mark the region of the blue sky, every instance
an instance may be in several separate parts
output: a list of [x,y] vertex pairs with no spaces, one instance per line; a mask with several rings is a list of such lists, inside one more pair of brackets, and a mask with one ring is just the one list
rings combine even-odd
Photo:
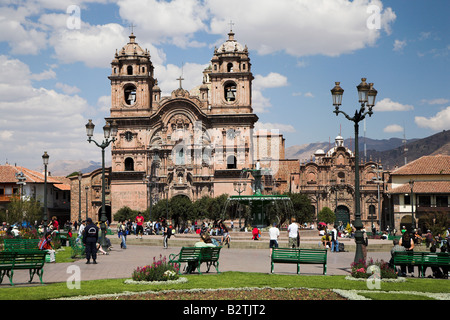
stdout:
[[183,87],[189,90],[202,83],[202,69],[209,64],[214,48],[225,41],[232,21],[236,40],[249,48],[253,74],[253,107],[259,118],[258,127],[278,129],[284,134],[287,146],[332,140],[340,131],[344,138],[353,137],[353,123],[333,113],[330,90],[339,80],[344,91],[342,110],[352,115],[358,107],[356,87],[364,76],[378,90],[377,103],[372,117],[366,119],[366,136],[375,139],[387,139],[393,137],[422,138],[450,128],[450,47],[449,22],[450,2],[446,0],[384,0],[233,0],[225,1],[171,0],[3,0],[0,4],[0,158],[0,163],[14,163],[34,169],[42,167],[42,155],[45,150],[50,154],[50,162],[61,160],[100,160],[100,149],[86,142],[85,124],[89,118],[97,125],[96,138],[100,140],[105,117],[109,116],[110,94],[110,64],[116,49],[120,50],[128,40],[131,22],[135,25],[136,42],[149,50],[159,84],[165,96],[178,87],[176,79],[183,73]]

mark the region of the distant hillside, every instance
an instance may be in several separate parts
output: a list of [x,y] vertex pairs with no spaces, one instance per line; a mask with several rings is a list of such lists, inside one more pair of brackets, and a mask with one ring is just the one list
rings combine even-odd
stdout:
[[366,151],[368,156],[374,159],[380,159],[386,169],[392,169],[396,166],[401,166],[405,164],[405,156],[408,163],[421,157],[427,155],[434,155],[439,154],[450,155],[450,131],[447,130],[422,139],[409,142],[406,144],[407,152],[403,152],[404,147],[402,146],[389,150],[384,151],[370,150]]
[[66,176],[74,172],[82,171],[80,172],[85,173],[94,171],[96,169],[101,168],[101,163],[99,162],[80,160],[57,160],[59,161],[50,162],[48,166],[48,170],[52,176]]
[[[334,140],[329,142],[320,142],[307,144],[296,146],[288,147],[285,152],[286,158],[291,159],[299,159],[302,161],[306,159],[310,159],[318,149],[322,149],[326,152],[334,146]],[[384,151],[396,148],[402,146],[402,139],[398,138],[394,138],[379,140],[361,137],[359,137],[359,149],[362,156],[364,155],[364,145],[366,146],[366,150]],[[344,145],[354,151],[354,139],[344,139]],[[409,142],[413,142],[418,139],[406,140]]]
[[[386,169],[404,165],[405,161],[404,145],[401,138],[395,138],[379,140],[361,137],[359,137],[359,144],[360,156],[364,158],[364,141],[366,146],[366,159],[380,160]],[[407,140],[406,146],[408,150],[406,154],[407,162],[413,161],[425,155],[430,155],[441,154],[450,155],[450,131],[447,130],[422,139],[413,139]],[[291,159],[299,159],[300,161],[309,160],[319,148],[327,152],[334,144],[334,140],[330,142],[320,142],[290,147],[286,148],[286,158]],[[354,151],[354,139],[345,139],[344,145]]]

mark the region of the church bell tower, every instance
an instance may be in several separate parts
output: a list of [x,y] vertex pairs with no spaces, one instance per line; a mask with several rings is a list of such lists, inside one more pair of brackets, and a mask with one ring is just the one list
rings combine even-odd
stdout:
[[129,37],[129,41],[120,51],[116,51],[115,56],[111,64],[112,71],[109,77],[111,84],[111,117],[138,116],[139,117],[146,116],[150,116],[152,109],[152,89],[156,81],[153,76],[154,68],[150,59],[150,53],[146,48],[145,52],[134,39],[136,38],[132,32]]

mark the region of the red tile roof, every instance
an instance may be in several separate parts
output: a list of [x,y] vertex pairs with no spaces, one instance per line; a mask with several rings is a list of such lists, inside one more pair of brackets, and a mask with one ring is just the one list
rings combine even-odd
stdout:
[[405,165],[393,171],[392,171],[391,175],[434,175],[443,174],[450,175],[450,156],[446,155],[436,155],[434,156],[424,156]]
[[[441,193],[446,194],[450,194],[450,180],[448,181],[415,181],[413,187],[413,193],[430,194],[436,194]],[[411,193],[411,188],[408,182],[404,184],[399,186],[387,192],[392,194]]]
[[[7,164],[5,165],[0,165],[0,183],[17,183],[18,181],[15,175],[17,173],[23,172],[23,173],[26,178],[25,182],[30,183],[45,183],[45,174],[19,166],[14,166]],[[47,183],[53,184],[62,190],[70,190],[70,184],[69,180],[64,177],[57,177],[47,176]]]

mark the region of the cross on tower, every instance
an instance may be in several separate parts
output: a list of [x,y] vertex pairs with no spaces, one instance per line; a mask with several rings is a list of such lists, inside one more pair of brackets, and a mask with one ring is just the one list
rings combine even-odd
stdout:
[[131,31],[132,35],[133,34],[134,28],[135,27],[137,26],[133,25],[133,22],[129,27]]
[[182,80],[183,80],[185,79],[180,76],[178,79],[175,80],[179,80],[180,84],[179,86],[181,86],[178,88],[182,89]]
[[232,28],[234,24],[231,19],[229,25],[230,23],[230,31],[232,31]]

